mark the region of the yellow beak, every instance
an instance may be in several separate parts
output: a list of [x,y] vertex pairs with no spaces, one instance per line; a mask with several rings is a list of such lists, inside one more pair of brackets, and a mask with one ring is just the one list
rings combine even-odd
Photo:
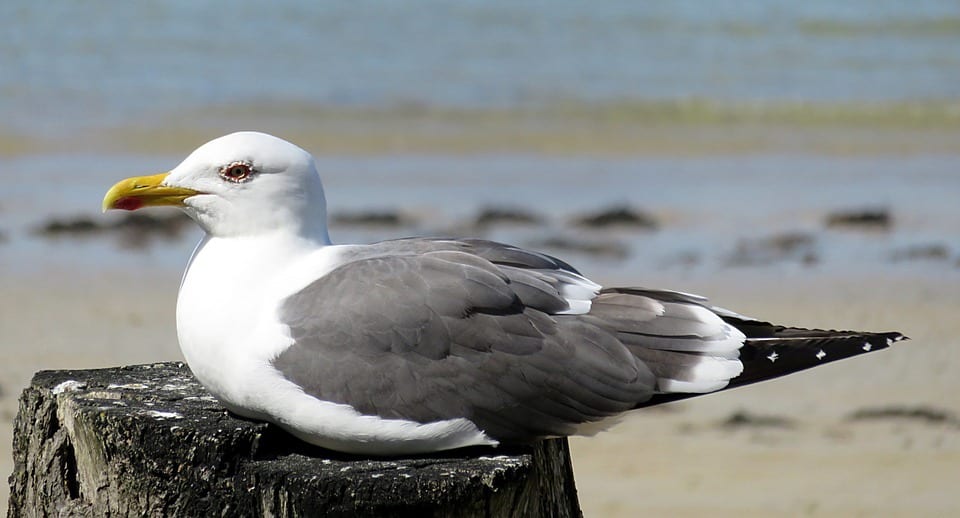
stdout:
[[102,208],[104,212],[111,209],[134,210],[147,206],[182,206],[185,199],[201,193],[191,189],[161,185],[170,173],[162,173],[150,176],[133,177],[120,181],[110,188],[103,199]]

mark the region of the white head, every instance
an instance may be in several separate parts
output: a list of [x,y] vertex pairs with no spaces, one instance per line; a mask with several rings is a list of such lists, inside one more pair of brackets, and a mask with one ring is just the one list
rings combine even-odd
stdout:
[[255,132],[238,132],[215,139],[199,147],[169,173],[123,180],[110,189],[104,200],[103,208],[134,210],[144,206],[171,205],[180,207],[209,234],[216,237],[241,237],[281,231],[329,244],[324,193],[313,157],[298,146],[273,136]]

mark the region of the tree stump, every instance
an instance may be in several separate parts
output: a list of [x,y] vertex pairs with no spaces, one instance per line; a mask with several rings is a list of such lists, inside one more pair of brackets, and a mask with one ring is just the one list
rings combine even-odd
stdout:
[[106,369],[39,372],[21,397],[13,440],[15,468],[10,480],[9,516],[360,516],[555,517],[580,516],[567,441],[551,440],[527,447],[475,448],[404,458],[368,458],[346,455],[306,445],[272,425],[242,419],[227,413],[180,362]]

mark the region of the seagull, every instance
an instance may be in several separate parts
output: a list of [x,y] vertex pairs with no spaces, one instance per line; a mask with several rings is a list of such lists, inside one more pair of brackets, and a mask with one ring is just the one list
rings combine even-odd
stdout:
[[532,442],[546,438],[595,434],[635,409],[754,383],[852,356],[883,349],[905,337],[899,333],[814,330],[775,325],[713,306],[703,297],[682,292],[636,287],[606,287],[593,282],[563,260],[538,252],[482,239],[408,238],[365,244],[332,244],[328,233],[325,194],[313,156],[290,142],[260,132],[236,132],[203,144],[170,172],[121,180],[106,192],[102,210],[178,206],[205,231],[183,274],[177,301],[176,322],[180,348],[193,374],[232,414],[276,424],[307,443],[337,451],[367,455],[409,455],[473,446]]

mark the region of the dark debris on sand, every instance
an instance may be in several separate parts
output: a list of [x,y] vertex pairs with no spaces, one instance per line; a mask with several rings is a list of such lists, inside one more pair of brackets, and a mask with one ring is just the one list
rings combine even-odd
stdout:
[[738,410],[722,421],[719,425],[723,428],[732,429],[755,428],[769,428],[790,429],[795,427],[795,422],[788,418],[779,416],[767,415],[756,415],[743,410]]
[[544,218],[529,211],[522,209],[503,207],[486,207],[478,214],[474,220],[474,225],[478,227],[483,227],[500,224],[519,225],[540,225],[544,223]]
[[186,229],[192,225],[190,218],[178,211],[166,215],[130,214],[119,220],[107,223],[98,223],[89,217],[83,216],[70,219],[53,219],[34,229],[32,233],[37,236],[49,239],[65,237],[90,237],[108,234],[115,236],[125,248],[142,249],[149,245],[154,238],[171,241],[180,238]]
[[750,239],[740,239],[728,260],[728,264],[735,266],[748,266],[767,265],[785,261],[792,261],[807,265],[814,265],[819,259],[816,250],[816,239],[812,234],[797,232],[789,232],[764,238]]
[[574,224],[578,226],[590,228],[612,228],[612,227],[654,230],[658,228],[658,223],[654,217],[650,215],[639,211],[628,206],[616,206],[593,213],[583,215],[574,219]]
[[107,230],[107,227],[99,224],[88,217],[76,217],[76,218],[64,220],[60,219],[51,220],[34,230],[34,234],[43,237],[58,237],[67,235],[74,236],[80,236],[98,233]]
[[890,230],[893,224],[893,218],[890,212],[886,209],[861,209],[859,210],[850,210],[833,212],[827,215],[826,224],[827,228],[838,228],[871,230]]
[[331,223],[335,225],[352,226],[381,227],[398,227],[411,225],[415,223],[410,217],[402,214],[398,211],[392,210],[372,210],[364,211],[332,214]]
[[847,421],[875,421],[886,420],[919,422],[930,424],[943,424],[960,427],[960,418],[945,410],[923,406],[891,406],[887,407],[877,407],[860,409],[847,416]]
[[591,256],[602,257],[616,259],[625,259],[629,254],[629,247],[626,245],[617,241],[595,241],[577,240],[559,236],[556,236],[532,243],[531,247],[537,249],[542,248],[549,249],[561,252],[567,252],[578,253]]
[[950,255],[950,248],[944,244],[935,243],[929,244],[915,245],[897,249],[892,252],[890,258],[892,261],[897,262],[923,260],[928,260],[943,261],[949,259]]
[[660,262],[660,267],[664,269],[674,268],[685,269],[690,269],[699,265],[703,262],[703,258],[700,253],[690,250],[677,252]]

